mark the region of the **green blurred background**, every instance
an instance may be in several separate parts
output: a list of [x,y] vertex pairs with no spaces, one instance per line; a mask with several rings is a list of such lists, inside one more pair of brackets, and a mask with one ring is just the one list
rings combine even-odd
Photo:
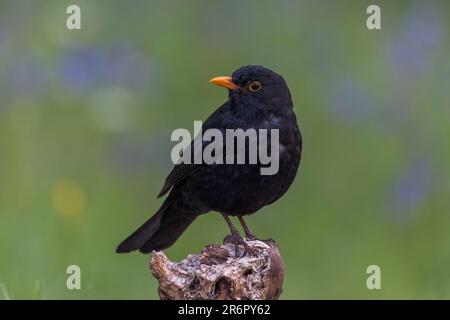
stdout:
[[[208,84],[210,77],[228,74],[245,64],[262,64],[283,74],[289,85],[304,138],[304,154],[296,182],[281,200],[249,218],[249,224],[259,237],[277,239],[286,265],[283,299],[342,298],[450,298],[450,103],[449,1],[123,1],[118,0],[70,1],[0,0],[0,298],[110,299],[156,299],[157,283],[148,270],[149,257],[141,254],[117,255],[114,247],[154,212],[162,201],[155,198],[170,168],[171,130],[182,127],[192,130],[193,120],[203,120],[226,99],[226,91]],[[210,243],[220,243],[228,231],[220,215],[212,213],[199,218],[167,253],[171,259],[178,260]],[[66,7],[72,3],[82,6],[82,30],[69,31],[66,27]],[[377,3],[382,9],[382,31],[366,29],[367,5]],[[65,268],[73,263],[81,267],[82,290],[67,290]],[[382,290],[366,289],[366,267],[373,264],[381,266]]]

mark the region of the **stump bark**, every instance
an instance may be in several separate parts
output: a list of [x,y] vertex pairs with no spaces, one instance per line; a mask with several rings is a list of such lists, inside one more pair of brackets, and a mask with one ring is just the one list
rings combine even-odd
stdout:
[[191,254],[185,259],[179,262],[171,262],[163,251],[153,252],[150,263],[151,272],[155,276],[159,283],[158,293],[161,300],[199,300],[203,299],[216,300],[269,300],[278,299],[281,293],[284,275],[284,265],[276,243],[272,240],[265,241],[253,240],[246,243],[253,249],[254,254],[245,253],[243,246],[239,246],[239,251],[236,257],[235,244],[225,243],[221,245],[208,245],[198,254]]

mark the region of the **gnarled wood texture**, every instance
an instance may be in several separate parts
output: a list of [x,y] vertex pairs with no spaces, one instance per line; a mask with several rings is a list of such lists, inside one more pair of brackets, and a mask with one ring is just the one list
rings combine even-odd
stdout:
[[284,272],[284,265],[277,246],[275,242],[271,240],[266,241],[254,240],[246,242],[256,253],[252,255],[243,252],[243,247],[239,247],[239,256],[235,256],[235,245],[227,243],[220,245],[208,245],[198,254],[192,254],[180,262],[171,262],[162,251],[153,252],[150,264],[150,268],[153,274],[159,282],[158,294],[162,300],[183,299],[240,300],[255,300],[278,299],[282,291]]

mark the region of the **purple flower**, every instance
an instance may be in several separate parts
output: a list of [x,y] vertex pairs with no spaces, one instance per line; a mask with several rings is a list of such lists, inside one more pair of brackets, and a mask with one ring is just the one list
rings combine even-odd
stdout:
[[402,31],[399,37],[392,46],[391,57],[394,67],[402,76],[408,79],[416,77],[424,72],[428,68],[435,53],[439,50],[444,34],[444,22],[438,9],[429,2],[425,3],[420,3],[416,2],[412,7],[405,20]]
[[419,158],[408,164],[396,179],[393,186],[392,193],[392,205],[393,213],[396,218],[409,218],[417,213],[417,209],[426,199],[430,191],[432,176],[431,163],[429,159]]
[[107,67],[110,62],[104,54],[103,52],[95,48],[87,49],[89,48],[80,48],[69,51],[63,58],[61,69],[64,82],[70,87],[75,90],[85,90],[99,84],[103,77],[107,77],[108,69]]
[[170,149],[171,145],[170,138],[170,133],[163,131],[155,134],[148,138],[129,134],[121,135],[116,136],[113,140],[107,155],[108,161],[114,169],[114,172],[118,172],[131,175],[140,174],[146,170],[152,168],[158,171],[167,171],[171,168]]
[[134,89],[144,89],[150,87],[151,73],[153,71],[146,57],[129,46],[121,43],[108,47],[83,47],[73,48],[67,51],[61,62],[61,72],[64,83],[70,88],[76,91],[85,91],[97,86],[111,86],[115,85],[124,86]]
[[111,69],[111,74],[112,78],[111,80],[114,84],[126,86],[136,89],[143,89],[148,88],[151,74],[155,71],[150,64],[150,58],[145,56],[133,49],[128,45],[124,44],[120,44],[111,48],[109,53],[110,55],[110,60],[115,63],[115,67]]
[[10,88],[16,93],[22,95],[36,95],[41,94],[50,89],[52,76],[51,67],[44,61],[36,59],[28,59],[27,58],[16,61],[16,63],[9,68],[7,78],[10,84]]
[[0,46],[4,43],[7,38],[7,32],[6,28],[4,24],[0,23]]
[[334,85],[334,89],[332,92],[332,102],[330,105],[334,114],[339,120],[352,123],[365,120],[374,115],[376,110],[375,106],[374,97],[366,87],[350,78],[344,77],[337,80]]

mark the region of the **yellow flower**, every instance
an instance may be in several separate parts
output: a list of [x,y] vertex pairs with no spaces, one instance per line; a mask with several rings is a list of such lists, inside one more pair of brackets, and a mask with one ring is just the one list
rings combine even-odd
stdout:
[[57,212],[63,216],[68,217],[72,217],[80,215],[84,208],[85,202],[85,198],[84,193],[78,183],[72,180],[64,179],[65,180],[60,180],[55,183],[52,189],[52,203],[54,208]]

